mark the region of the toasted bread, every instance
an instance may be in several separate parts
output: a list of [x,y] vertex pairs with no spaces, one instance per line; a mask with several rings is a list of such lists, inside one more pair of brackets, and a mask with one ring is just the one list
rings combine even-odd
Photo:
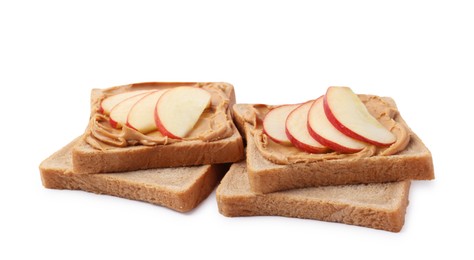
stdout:
[[[247,167],[250,189],[257,193],[267,193],[298,188],[339,185],[391,182],[405,180],[429,180],[434,179],[434,173],[431,153],[426,147],[418,136],[407,127],[411,137],[409,144],[404,150],[395,155],[382,156],[378,155],[368,157],[345,159],[333,159],[307,163],[277,164],[266,159],[260,152],[256,146],[251,131],[252,125],[245,120],[245,116],[252,112],[252,105],[236,104],[233,108],[235,121],[239,130],[244,131],[247,141]],[[399,123],[406,125],[404,120],[399,115],[397,119]],[[390,98],[383,98],[389,102],[395,103]]]
[[180,142],[167,145],[145,146],[142,145],[123,148],[117,148],[105,151],[95,149],[85,142],[84,138],[80,139],[73,149],[73,173],[81,174],[119,172],[168,167],[176,167],[226,163],[239,161],[244,158],[244,151],[242,138],[235,128],[234,135],[225,139],[211,142],[193,141]]
[[[231,107],[235,102],[235,93],[232,85],[225,83],[217,83],[226,97],[225,108],[230,127],[233,132],[227,137],[221,139],[208,141],[204,140],[186,140],[164,144],[148,145],[131,145],[124,147],[107,146],[107,149],[99,149],[91,145],[88,141],[91,133],[92,123],[89,126],[83,138],[72,149],[73,158],[72,162],[74,174],[85,174],[96,173],[119,172],[148,169],[168,167],[175,167],[203,165],[226,163],[239,161],[244,158],[244,150],[241,136],[231,119]],[[148,83],[134,84],[112,88],[113,91],[117,91],[161,87],[171,88],[183,85],[190,86],[198,83],[166,83],[154,82]],[[91,96],[91,117],[99,110],[97,105],[103,96],[103,90],[93,89]]]
[[181,212],[187,212],[194,208],[211,193],[228,168],[226,164],[218,165],[209,165],[186,167],[142,170],[123,173],[91,174],[74,174],[72,167],[72,149],[82,140],[78,138],[67,145],[42,162],[40,166],[41,177],[44,187],[54,189],[82,190],[99,194],[105,194],[129,199],[142,201],[166,207]]
[[239,162],[232,165],[217,189],[216,196],[220,213],[228,217],[247,216],[281,216],[320,220],[324,221],[337,222],[395,232],[399,232],[404,224],[409,192],[410,181],[405,181],[381,184],[366,184],[296,189],[266,194],[255,194],[250,188],[245,162]]

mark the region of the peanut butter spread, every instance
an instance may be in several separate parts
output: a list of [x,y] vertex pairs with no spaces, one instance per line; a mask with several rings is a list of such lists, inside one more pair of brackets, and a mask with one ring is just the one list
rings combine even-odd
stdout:
[[279,144],[271,140],[263,131],[262,123],[264,116],[275,106],[259,105],[252,105],[251,110],[247,110],[243,116],[245,121],[253,126],[251,130],[256,146],[262,155],[268,160],[278,164],[289,164],[303,162],[305,163],[331,159],[341,159],[345,158],[350,159],[362,158],[362,157],[394,155],[406,148],[410,140],[410,134],[405,123],[398,121],[399,113],[395,105],[391,99],[383,98],[371,95],[359,95],[359,97],[365,105],[370,113],[383,125],[393,133],[397,138],[396,142],[387,147],[377,147],[373,145],[369,145],[359,152],[350,154],[343,154],[336,152],[331,152],[318,154],[308,153],[301,150],[293,146],[287,146]]
[[[86,142],[93,147],[97,149],[104,150],[120,147],[139,145],[153,146],[154,145],[164,145],[182,141],[197,140],[208,142],[214,141],[226,138],[233,134],[232,119],[228,108],[235,102],[233,87],[226,83],[164,83],[153,82],[149,83],[144,83],[134,84],[110,88],[93,92],[91,104],[91,116],[89,126],[87,132]],[[204,89],[211,94],[211,105],[203,113],[191,132],[184,139],[173,139],[162,135],[158,130],[147,134],[143,134],[129,127],[123,125],[121,129],[113,128],[109,122],[109,117],[99,112],[101,101],[110,96],[130,91],[143,90],[162,90],[179,86],[192,86]]]

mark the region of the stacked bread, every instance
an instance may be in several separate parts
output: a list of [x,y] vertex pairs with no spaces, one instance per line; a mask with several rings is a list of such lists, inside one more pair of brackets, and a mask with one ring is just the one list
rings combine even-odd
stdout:
[[[219,211],[226,216],[272,215],[332,221],[397,232],[403,227],[411,179],[428,180],[434,178],[431,154],[421,141],[403,121],[392,99],[363,95],[356,96],[346,88],[332,88],[322,97],[299,105],[279,106],[235,104],[234,88],[228,83],[142,83],[92,91],[90,123],[85,133],[40,164],[43,185],[48,188],[61,189],[77,189],[148,202],[183,212],[193,209],[220,183],[216,193]],[[333,128],[328,119],[321,120],[322,108],[330,98],[348,103],[355,101],[359,108],[340,112],[339,108],[351,108],[354,104],[336,105],[329,119],[346,125]],[[369,120],[370,124],[359,129],[358,119]],[[245,153],[241,135],[245,137],[247,145]],[[346,126],[358,133],[341,134],[347,132]],[[339,98],[338,90],[344,95]]]
[[[355,95],[348,87],[330,87],[324,96],[298,105],[269,106],[265,105],[238,104],[233,107],[235,122],[247,140],[246,161],[232,165],[217,190],[217,198],[220,212],[227,216],[272,215],[313,219],[350,224],[395,232],[400,231],[404,223],[410,185],[410,180],[430,180],[434,178],[434,174],[431,154],[422,142],[405,123],[392,99],[366,95]],[[346,133],[351,130],[357,133]]]
[[[228,169],[228,163],[240,161],[244,158],[244,152],[242,139],[233,122],[230,108],[236,102],[233,86],[226,83],[163,83],[141,83],[115,87],[107,89],[93,89],[91,97],[91,111],[90,122],[85,133],[42,162],[40,168],[43,185],[47,188],[81,190],[148,202],[166,207],[181,212],[187,212],[194,208],[212,192]],[[160,99],[162,116],[158,119],[157,106]],[[160,124],[156,123],[161,118]]]

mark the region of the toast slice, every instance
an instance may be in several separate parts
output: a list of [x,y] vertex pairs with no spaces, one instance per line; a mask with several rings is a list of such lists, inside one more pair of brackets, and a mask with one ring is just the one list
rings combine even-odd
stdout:
[[[175,167],[216,164],[236,162],[244,159],[244,151],[242,138],[232,121],[231,108],[235,101],[235,93],[232,85],[225,83],[166,82],[147,82],[115,87],[103,90],[99,89],[92,90],[91,97],[91,122],[83,137],[74,147],[72,151],[73,157],[72,161],[73,173],[82,174],[120,172],[167,167]],[[225,118],[226,122],[221,125],[227,125],[232,133],[221,139],[204,140],[198,139],[180,141],[165,139],[164,144],[146,145],[129,145],[125,147],[110,145],[93,138],[92,129],[98,124],[93,121],[94,116],[100,113],[101,107],[100,103],[103,98],[108,95],[138,90],[147,90],[168,89],[183,86],[194,86],[206,88],[206,83],[214,91],[217,99],[222,103],[214,106],[223,110],[223,114],[206,121],[208,125],[215,125],[214,118]],[[127,131],[116,135],[122,139],[124,133],[132,132],[132,142],[145,136],[127,127]],[[99,148],[91,145],[90,140],[99,145]],[[216,132],[213,136],[221,136]]]
[[233,135],[225,139],[211,142],[193,141],[180,142],[167,145],[145,146],[142,145],[123,148],[117,148],[104,151],[95,149],[88,144],[83,136],[74,147],[72,153],[72,158],[73,172],[79,174],[120,172],[167,167],[176,167],[217,164],[235,162],[244,159],[244,150],[242,138],[235,126]]
[[[277,164],[266,159],[257,148],[251,131],[252,125],[245,120],[245,116],[252,112],[252,105],[244,104],[235,104],[233,108],[235,121],[240,131],[244,131],[247,141],[247,168],[250,188],[255,193],[267,193],[298,188],[339,185],[392,182],[404,180],[429,180],[434,179],[434,172],[431,154],[418,136],[407,127],[411,138],[407,147],[401,152],[395,155],[383,156],[377,155],[368,157],[345,159],[333,159],[307,163]],[[407,125],[399,115],[396,119],[402,124]],[[389,102],[394,102],[389,98],[383,98]]]
[[221,182],[216,193],[219,211],[223,215],[230,217],[245,216],[277,216],[292,217],[342,223],[395,232],[399,232],[404,225],[406,209],[408,204],[410,181],[405,181],[380,184],[365,184],[341,186],[334,186],[298,189],[265,194],[256,194],[251,191],[245,162],[241,162],[233,164]]
[[40,166],[41,179],[44,187],[52,189],[59,189],[80,190],[146,202],[162,206],[181,212],[186,212],[193,209],[210,194],[227,170],[229,166],[224,164],[218,165],[208,165],[188,167],[142,170],[123,173],[91,174],[73,174],[72,165],[72,148],[80,141],[80,137],[67,145],[43,161]]

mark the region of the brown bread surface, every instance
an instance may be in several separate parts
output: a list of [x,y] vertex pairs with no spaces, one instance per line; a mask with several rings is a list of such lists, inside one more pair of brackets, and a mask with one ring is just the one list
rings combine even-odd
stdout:
[[73,158],[72,162],[74,173],[81,174],[118,172],[158,168],[218,164],[235,162],[244,159],[244,149],[242,139],[236,128],[234,134],[226,139],[211,142],[195,141],[190,141],[174,143],[169,145],[143,146],[144,145],[121,148],[117,148],[105,151],[101,151],[93,148],[82,139],[74,146],[72,153]]
[[42,162],[40,166],[41,179],[45,188],[56,189],[82,190],[99,194],[105,194],[123,198],[147,202],[166,207],[181,212],[187,212],[194,208],[210,194],[225,173],[228,168],[226,165],[208,165],[188,167],[154,169],[134,171],[122,173],[92,174],[74,174],[72,167],[72,148],[82,139],[78,138],[61,149]]
[[229,171],[224,177],[217,190],[216,195],[220,213],[228,217],[247,216],[280,216],[319,220],[349,224],[394,232],[399,232],[404,225],[406,209],[408,204],[410,181],[406,181],[378,184],[366,184],[296,189],[266,194],[257,194],[251,191],[247,175],[246,162],[239,162],[232,165]]

